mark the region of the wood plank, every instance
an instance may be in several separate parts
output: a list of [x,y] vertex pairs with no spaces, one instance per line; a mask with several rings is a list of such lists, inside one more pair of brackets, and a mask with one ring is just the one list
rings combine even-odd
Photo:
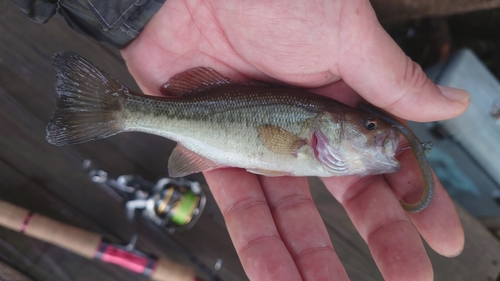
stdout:
[[454,280],[459,281],[482,280],[498,280],[500,269],[500,245],[497,238],[492,235],[485,226],[461,207],[455,204],[458,213],[464,228],[465,236],[465,244],[464,251],[458,256],[454,258],[447,258],[439,255],[428,247],[427,249],[435,270],[435,280]]
[[[79,167],[84,154],[89,155],[105,151],[104,156],[109,155],[114,151],[115,155],[113,160],[118,163],[131,162],[113,147],[108,147],[104,150],[92,147],[98,144],[89,144],[88,151],[80,150],[79,146],[65,149],[57,148],[47,144],[43,138],[44,132],[41,128],[22,122],[22,120],[33,120],[29,113],[5,95],[1,95],[1,90],[0,95],[3,99],[0,105],[0,117],[2,130],[11,132],[7,137],[0,139],[0,144],[4,148],[0,152],[0,158],[14,166],[29,177],[33,178],[45,186],[49,186],[49,192],[57,194],[72,206],[84,213],[96,223],[102,231],[120,230],[125,232],[119,235],[121,241],[125,241],[130,235],[130,226],[124,216],[124,211],[122,206],[110,201],[109,197],[92,183]],[[222,257],[232,267],[224,267],[221,273],[228,269],[227,274],[233,276],[231,280],[237,280],[231,270],[235,270],[244,276],[241,267],[237,261],[235,253],[224,226],[213,222],[212,218],[221,214],[207,212],[205,218],[200,220],[196,227],[200,227],[203,232],[216,232],[218,235],[206,236],[217,239],[205,244],[206,238],[202,240],[198,239],[184,243],[207,264],[214,264],[217,258]],[[165,240],[164,234],[156,233],[154,239],[140,240],[138,246],[147,251],[162,256],[159,252],[158,241]],[[171,258],[175,258],[183,252],[177,249]],[[229,249],[218,255],[211,254],[225,248]],[[92,193],[86,192],[90,186],[95,186]],[[175,247],[171,239],[169,249]],[[212,198],[210,205],[215,206]],[[149,241],[144,245],[140,243],[144,241]],[[181,241],[185,236],[179,235]],[[197,230],[193,229],[193,233],[197,233]],[[65,187],[72,186],[71,190]],[[19,118],[15,116],[25,116]]]
[[[70,276],[70,280],[99,280],[105,275],[117,276],[113,279],[110,277],[105,280],[129,280],[121,275],[125,275],[135,279],[134,274],[111,265],[105,265],[98,261],[89,261],[51,245],[46,244],[6,229],[0,228],[0,253],[7,255],[11,261],[24,266],[25,271],[29,272],[40,280],[63,280],[61,276],[56,276],[49,274],[54,272]],[[126,238],[123,233],[116,233],[117,229],[110,229],[111,233],[104,231],[101,227],[96,225],[93,218],[87,218],[51,194],[46,193],[44,188],[37,185],[20,173],[14,170],[2,161],[0,161],[0,177],[3,181],[0,185],[0,198],[51,217],[60,221],[102,234],[112,241],[124,243]],[[227,280],[240,280],[244,273],[237,259],[232,256],[230,251],[220,252],[228,242],[232,248],[227,232],[226,232],[204,216],[211,217],[214,215],[206,212],[195,227],[189,232],[176,234],[179,239],[185,245],[202,243],[191,252],[208,265],[214,265],[216,258],[224,259],[224,265],[220,273]],[[176,260],[189,266],[193,266],[184,255],[183,250],[155,226],[142,223],[140,229],[140,235],[137,247],[145,252]],[[93,277],[103,275],[97,279],[81,275],[77,268],[87,267],[95,269],[85,271]],[[240,269],[238,273],[233,272],[235,268]],[[200,239],[200,233],[203,233],[203,240]],[[56,269],[52,268],[57,265]]]
[[496,216],[494,217],[482,217],[478,218],[482,223],[486,227],[493,233],[498,237],[500,237],[500,216]]
[[[10,186],[0,185],[0,197],[63,221],[106,235],[117,241],[126,242],[131,233],[130,226],[125,218],[123,206],[113,200],[100,188],[90,181],[81,169],[81,162],[90,157],[97,167],[106,170],[113,176],[124,174],[139,174],[152,181],[166,175],[166,162],[173,143],[162,138],[140,134],[124,134],[108,139],[70,147],[58,148],[47,144],[44,139],[46,122],[50,118],[54,102],[54,72],[50,65],[50,58],[55,51],[72,50],[85,56],[128,85],[134,84],[117,52],[98,44],[71,31],[61,19],[55,17],[46,25],[31,24],[10,2],[3,2],[0,6],[0,33],[7,44],[0,42],[0,133],[0,179]],[[193,229],[188,232],[167,236],[156,227],[143,222],[137,247],[146,252],[173,259],[186,264],[190,264],[183,251],[175,242],[179,242],[207,265],[212,266],[218,257],[224,261],[220,274],[224,280],[247,280],[238,260],[219,211],[207,187],[203,184],[208,197],[207,209]],[[0,254],[10,253],[18,262],[29,261],[33,265],[26,265],[38,280],[127,280],[138,277],[96,261],[86,261],[49,245],[26,238],[19,239],[17,233],[0,232],[0,237],[10,237],[4,248],[0,239]],[[316,179],[312,179],[312,194],[326,224],[337,252],[353,280],[382,280],[365,243],[357,233],[342,208],[326,191]],[[436,262],[433,256],[437,280],[463,280],[459,275],[470,277],[486,277],[469,266],[472,256],[480,261],[489,277],[497,270],[497,266],[486,267],[486,263],[497,257],[493,250],[497,249],[490,236],[483,232],[475,220],[467,223],[466,235],[471,246],[460,257]],[[47,254],[49,259],[39,264],[32,262]],[[12,248],[19,252],[17,256],[11,253]],[[197,175],[192,178],[202,181],[201,176]],[[484,252],[485,259],[477,258]],[[61,262],[61,267],[53,266]]]
[[438,17],[464,13],[481,10],[500,8],[500,0],[477,0],[473,1],[463,0],[443,0],[439,1],[431,0],[370,0],[379,20],[383,24],[391,24],[428,17]]
[[322,182],[319,178],[309,178],[309,182],[312,196],[315,203],[321,215],[329,233],[334,247],[348,274],[352,280],[368,280],[366,281],[384,280],[383,279],[375,263],[372,258],[368,247],[354,227],[347,214],[341,205],[328,191]]
[[3,262],[0,262],[0,280],[25,281],[31,281],[34,279],[29,278],[15,269],[12,265],[7,264]]
[[[500,272],[500,243],[478,220],[466,212],[462,207],[455,205],[464,228],[466,238],[464,251],[457,257],[451,258],[442,257],[427,246],[427,250],[435,271],[435,280],[455,280],[459,281],[474,280],[495,280]],[[349,274],[353,280],[383,280],[370,255],[366,244],[357,233],[342,207],[328,192],[321,181],[314,179],[310,180],[313,197],[317,206],[320,211],[327,226],[335,248]]]
[[[91,227],[102,233],[114,233],[117,241],[126,242],[130,235],[130,226],[125,218],[123,206],[110,200],[109,196],[89,180],[81,168],[81,162],[87,158],[91,158],[99,168],[103,168],[113,176],[124,174],[139,174],[152,181],[166,174],[166,159],[156,159],[151,151],[151,141],[144,134],[134,134],[119,136],[110,141],[105,140],[73,147],[57,148],[46,143],[44,128],[53,108],[55,94],[53,86],[55,72],[50,65],[50,58],[55,51],[66,50],[74,50],[94,61],[99,61],[111,68],[110,73],[123,81],[131,80],[122,59],[102,46],[71,31],[61,19],[55,18],[47,25],[37,25],[30,22],[9,2],[4,2],[1,11],[0,31],[9,40],[9,44],[0,44],[0,95],[1,103],[0,130],[6,134],[0,140],[2,146],[0,157],[15,170],[20,171],[27,181],[48,193],[57,195],[60,199],[92,221]],[[194,239],[187,241],[181,233],[173,239],[154,228],[143,227],[138,244],[139,249],[160,256],[166,256],[190,264],[183,252],[175,243],[175,239],[186,241],[184,246],[195,253],[199,259],[209,265],[215,264],[217,258],[222,258],[225,262],[219,273],[231,280],[241,280],[245,276],[237,258],[220,215],[213,200],[209,204],[215,212],[211,212],[209,207],[198,223],[192,231]],[[123,153],[120,143],[129,143],[128,139],[143,139],[131,143],[145,147],[149,144],[147,156],[135,161]],[[34,210],[41,204],[53,205],[53,200],[42,201],[25,194],[18,194],[12,198],[19,202],[30,201]],[[169,150],[168,146],[157,143],[159,147]],[[195,234],[206,232],[212,235]],[[164,143],[169,141],[157,138]]]
[[[134,276],[125,270],[96,261],[90,261],[55,246],[47,244],[13,231],[0,227],[0,252],[3,258],[18,266],[17,268],[37,280],[91,280],[86,276],[99,276],[115,280],[137,280]],[[2,161],[0,161],[0,177],[3,181],[0,185],[0,198],[16,204],[39,212],[61,221],[96,232],[101,232],[92,221],[78,213],[70,206],[61,201],[57,197],[47,193],[38,185]],[[105,235],[114,241],[121,240],[111,233]],[[79,270],[73,269],[85,268],[85,274]]]

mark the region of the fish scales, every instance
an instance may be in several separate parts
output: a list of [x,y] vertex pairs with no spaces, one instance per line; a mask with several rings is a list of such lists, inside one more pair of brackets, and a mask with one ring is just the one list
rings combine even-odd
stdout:
[[[229,88],[226,93],[221,94],[213,91],[197,94],[193,97],[174,98],[170,100],[133,95],[127,96],[124,107],[125,123],[125,130],[140,131],[163,136],[182,143],[189,149],[200,154],[210,154],[211,158],[218,158],[229,165],[240,165],[246,162],[251,168],[282,169],[287,165],[293,166],[298,157],[291,155],[269,155],[268,149],[263,146],[257,134],[258,127],[265,124],[277,126],[295,135],[308,137],[308,126],[312,121],[330,102],[325,99],[318,99],[314,102],[299,93],[293,94],[294,89],[279,88],[267,89],[248,87],[248,89],[240,89],[233,94]],[[273,164],[272,158],[277,157],[290,164]],[[284,91],[288,91],[290,95],[284,96]],[[312,162],[306,158],[301,161]],[[312,172],[308,170],[303,172]]]
[[[152,97],[133,92],[116,80],[75,53],[63,52],[55,55],[52,62],[57,72],[56,90],[58,94],[57,107],[47,127],[47,140],[54,145],[67,145],[108,137],[124,131],[139,131],[166,137],[179,143],[170,156],[168,167],[171,177],[179,177],[198,172],[224,167],[239,167],[253,173],[269,176],[320,176],[367,175],[397,172],[401,167],[395,156],[401,132],[414,147],[419,141],[398,121],[377,111],[355,109],[327,98],[303,90],[254,81],[239,83],[221,75],[211,68],[200,67],[187,70],[172,77],[159,90],[163,96]],[[427,207],[432,197],[432,181],[427,180],[428,186],[421,201],[414,204],[401,203],[407,211],[417,212]],[[423,169],[425,179],[430,178],[429,168]],[[418,160],[423,167],[426,162]]]

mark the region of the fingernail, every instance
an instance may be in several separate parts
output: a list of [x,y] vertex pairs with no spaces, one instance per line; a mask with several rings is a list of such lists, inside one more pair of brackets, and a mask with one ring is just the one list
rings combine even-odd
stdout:
[[461,250],[457,253],[452,255],[446,256],[449,258],[453,258],[458,256],[462,253],[463,249]]
[[470,94],[466,91],[460,89],[437,85],[443,95],[448,98],[448,99],[453,101],[464,102],[470,100]]

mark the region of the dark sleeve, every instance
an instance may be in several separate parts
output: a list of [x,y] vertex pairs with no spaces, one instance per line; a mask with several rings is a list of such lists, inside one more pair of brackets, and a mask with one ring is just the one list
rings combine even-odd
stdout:
[[71,28],[81,33],[91,37],[101,42],[105,42],[121,49],[137,37],[144,27],[165,2],[165,0],[67,0],[12,0],[30,19],[38,23],[45,23],[56,13],[62,16]]

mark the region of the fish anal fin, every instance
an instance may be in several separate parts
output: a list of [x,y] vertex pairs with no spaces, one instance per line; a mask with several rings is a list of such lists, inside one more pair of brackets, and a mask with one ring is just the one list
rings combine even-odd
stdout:
[[192,151],[186,148],[182,145],[178,144],[174,149],[169,159],[168,165],[169,175],[174,178],[181,177],[206,170],[214,169],[220,166],[211,160]]
[[202,67],[196,67],[177,74],[170,78],[160,89],[161,94],[165,96],[178,97],[193,93],[227,84],[231,84],[235,83],[230,79],[220,74],[212,68]]
[[271,125],[261,125],[258,129],[258,136],[261,141],[266,148],[273,152],[284,155],[292,155],[297,156],[297,152],[299,148],[306,144],[306,142],[295,135],[277,126]]
[[279,171],[270,170],[262,169],[247,169],[248,172],[260,175],[268,176],[269,177],[288,176],[291,174],[285,172]]

